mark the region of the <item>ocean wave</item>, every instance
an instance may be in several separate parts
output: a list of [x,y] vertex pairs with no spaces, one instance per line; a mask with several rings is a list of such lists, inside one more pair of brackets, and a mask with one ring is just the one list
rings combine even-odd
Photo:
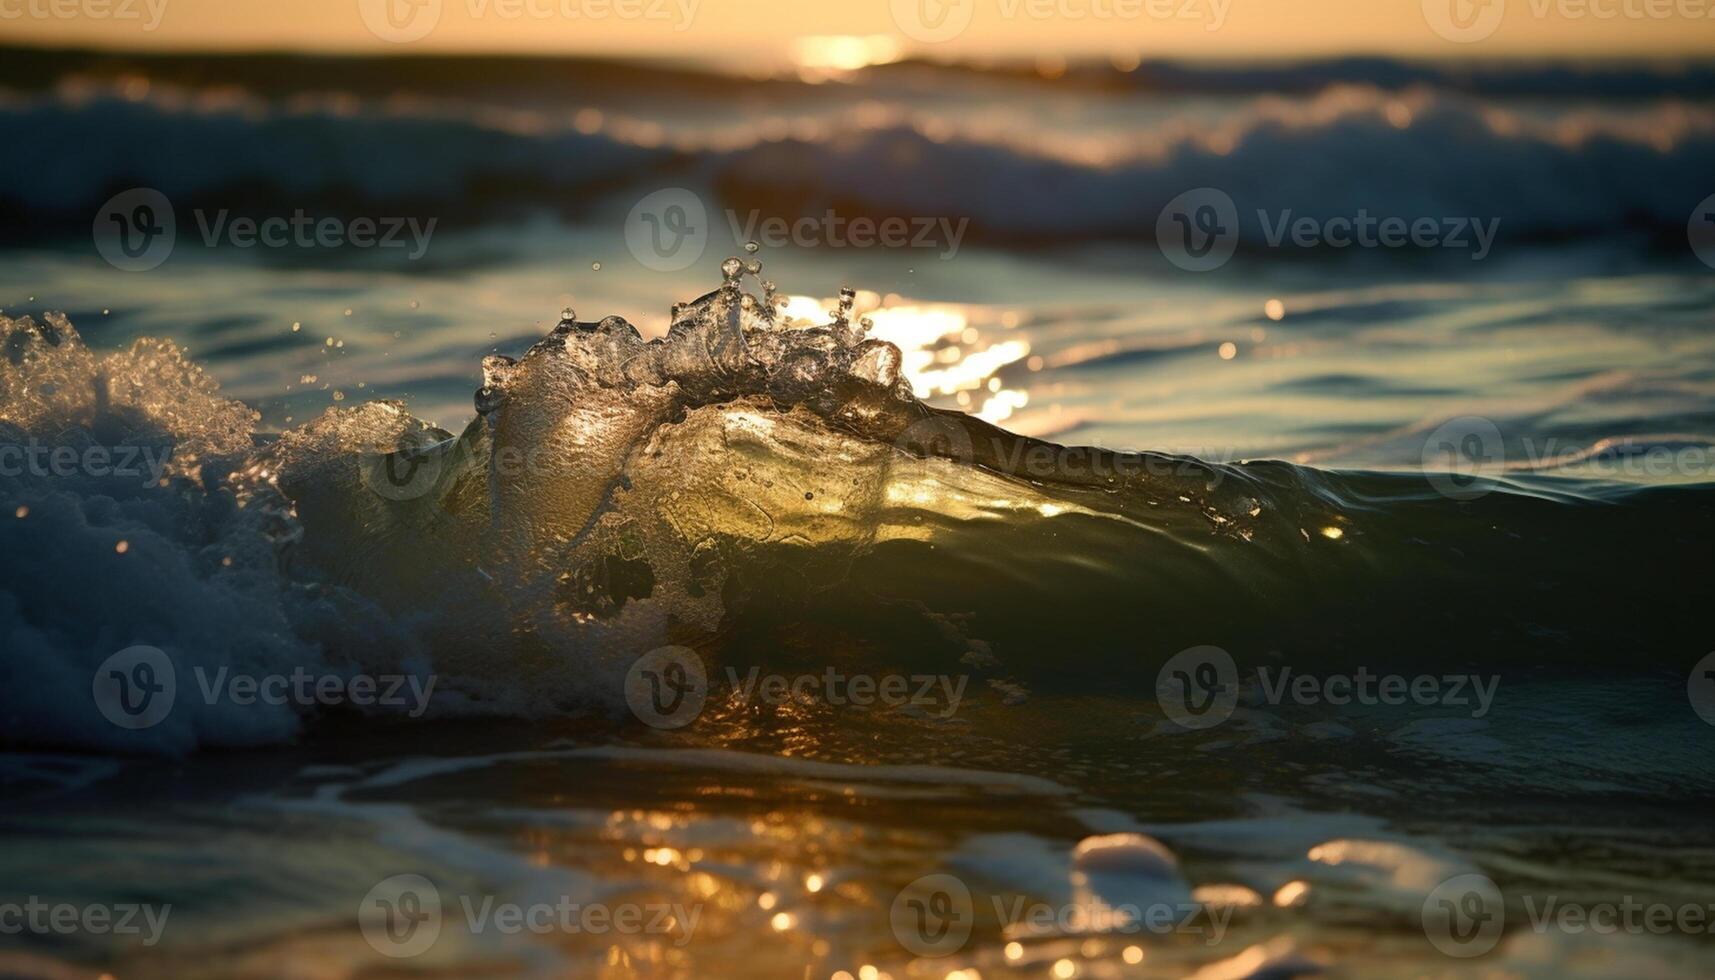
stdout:
[[[1,738],[8,743],[169,754],[290,739],[324,712],[314,704],[241,705],[194,695],[188,678],[214,672],[432,678],[418,703],[363,712],[374,717],[622,713],[625,671],[640,652],[690,642],[716,664],[747,656],[773,663],[971,672],[1000,698],[1052,690],[1152,689],[1155,673],[1175,650],[1218,643],[1242,662],[1364,663],[1384,649],[1390,666],[1625,664],[1632,650],[1687,651],[1702,642],[1703,610],[1681,585],[1715,522],[1715,496],[1707,486],[1582,493],[1579,483],[1460,482],[1457,494],[1423,475],[1336,473],[1276,462],[1224,464],[1039,442],[916,400],[892,343],[868,338],[848,292],[827,324],[795,322],[740,283],[761,266],[729,258],[721,287],[675,309],[669,335],[646,343],[624,319],[565,320],[521,357],[486,357],[475,419],[457,435],[414,420],[398,402],[334,408],[311,423],[271,435],[168,342],[147,340],[105,357],[88,349],[66,319],[0,321],[1,544],[32,559],[0,570]],[[90,690],[112,656],[148,646],[180,677],[188,709],[141,731],[113,723]],[[153,468],[120,472],[114,454],[129,449]]]
[[1211,187],[1229,195],[1237,207],[1240,244],[1268,246],[1280,220],[1374,217],[1493,220],[1508,241],[1609,235],[1629,230],[1682,233],[1693,208],[1707,193],[1706,162],[1715,151],[1715,112],[1669,104],[1619,117],[1593,113],[1535,122],[1486,104],[1419,91],[1399,96],[1368,88],[1336,88],[1304,103],[1265,98],[1234,120],[1203,125],[1185,119],[1140,137],[1128,152],[1093,162],[966,139],[908,124],[842,134],[824,140],[771,143],[742,153],[721,173],[721,188],[731,201],[784,213],[833,207],[845,212],[969,216],[974,229],[1007,239],[1151,238],[1162,209],[1181,193]]
[[1161,209],[1184,192],[1209,186],[1234,200],[1241,248],[1278,244],[1286,222],[1399,218],[1478,222],[1507,243],[1555,241],[1629,233],[1680,238],[1693,207],[1707,195],[1707,161],[1715,156],[1715,108],[1668,101],[1620,110],[1589,108],[1544,116],[1516,113],[1494,103],[1420,88],[1394,94],[1371,86],[1335,86],[1307,99],[1259,98],[1229,116],[1207,117],[1189,109],[1120,137],[1056,142],[924,111],[866,105],[802,126],[775,119],[736,124],[715,135],[675,131],[647,118],[610,112],[473,105],[416,98],[368,100],[327,92],[274,100],[237,90],[148,85],[129,94],[120,83],[0,98],[0,138],[38,150],[0,160],[0,212],[14,215],[14,231],[87,233],[90,217],[113,191],[140,185],[163,191],[177,206],[254,210],[292,206],[355,213],[424,213],[449,221],[483,221],[543,209],[575,212],[607,199],[640,196],[668,181],[711,187],[721,206],[766,216],[933,216],[969,221],[971,236],[1002,244],[1152,238]]

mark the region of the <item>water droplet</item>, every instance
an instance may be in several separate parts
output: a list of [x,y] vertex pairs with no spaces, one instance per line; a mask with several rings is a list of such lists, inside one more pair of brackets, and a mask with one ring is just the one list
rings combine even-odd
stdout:
[[291,327],[292,332],[300,332],[302,327],[301,322],[294,322]]
[[600,271],[603,265],[598,261],[592,263],[591,267],[593,271]]
[[576,317],[576,312],[574,308],[568,305],[562,309],[560,316],[561,322],[574,322]]
[[725,278],[729,281],[736,280],[740,274],[743,268],[742,262],[736,257],[729,257],[721,263],[721,270]]
[[761,262],[757,260],[753,260],[746,265],[745,270],[749,275],[758,276],[762,273],[762,266]]
[[753,240],[754,241],[747,241],[744,246],[744,250],[748,253],[754,254],[758,252],[760,248],[760,244]]

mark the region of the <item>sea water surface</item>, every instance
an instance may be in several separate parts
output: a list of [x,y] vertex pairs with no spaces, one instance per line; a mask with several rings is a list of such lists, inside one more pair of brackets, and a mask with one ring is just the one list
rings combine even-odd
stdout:
[[[1706,930],[1537,927],[1543,903],[1707,908],[1715,899],[1710,708],[1695,669],[1711,645],[1698,588],[1715,515],[1715,278],[1686,237],[1710,185],[1712,84],[1706,69],[1464,70],[1359,62],[1275,69],[1012,72],[897,65],[823,84],[606,65],[497,70],[473,86],[460,68],[332,61],[284,77],[272,65],[9,55],[0,126],[36,152],[5,157],[6,444],[148,443],[198,455],[163,482],[5,473],[4,547],[1,900],[171,906],[158,940],[74,933],[0,937],[0,972],[30,976],[878,976],[1697,975],[1710,961]],[[898,364],[864,363],[836,328],[808,361],[775,360],[722,292],[680,318],[710,360],[662,362],[683,395],[660,402],[601,346],[668,337],[672,308],[721,286],[726,256],[762,262],[785,304],[779,330],[838,322],[841,287]],[[192,669],[387,673],[439,681],[423,712],[193,704]],[[247,248],[201,236],[214,215],[286,216],[436,219],[426,249]],[[1497,220],[1493,246],[1345,249],[1269,243],[1278,215],[1349,216]],[[115,727],[90,704],[91,680],[108,656],[139,643],[164,650],[183,677],[176,716],[143,732]],[[1176,194],[1221,187],[1242,207],[1236,254],[1218,270],[1187,273],[1163,255],[1155,218]],[[178,219],[171,256],[147,272],[115,268],[90,237],[108,198],[139,185],[163,192]],[[625,697],[633,657],[666,644],[690,649],[715,683],[693,724],[656,728]],[[748,253],[746,222],[826,213],[947,219],[964,231],[895,250],[839,245],[827,227]],[[626,240],[638,201],[672,187],[705,207],[707,231],[684,267]],[[1492,882],[1503,926],[1491,948],[1432,942],[1436,889],[1470,874]],[[1270,696],[1281,669],[1318,678],[1427,677],[1460,691],[1432,704]],[[924,696],[893,705],[735,692],[751,669],[785,677],[901,676]],[[1183,725],[1170,662],[1211,646],[1235,663],[1238,696],[1218,724]],[[428,496],[380,502],[360,478],[377,454],[442,445]],[[484,912],[499,906],[637,908],[642,925],[500,929]],[[405,893],[439,900],[436,938],[420,950],[387,928]],[[912,436],[927,405],[1044,441],[1009,441],[973,423]],[[507,446],[551,450],[542,470],[492,470]],[[1165,929],[1095,914],[1126,906],[1175,910]],[[922,916],[951,912],[969,938],[935,946]],[[640,435],[609,438],[601,422],[636,412]],[[732,353],[729,312],[764,370]],[[1110,458],[1046,445],[1171,454]],[[108,403],[56,397],[95,382]]]

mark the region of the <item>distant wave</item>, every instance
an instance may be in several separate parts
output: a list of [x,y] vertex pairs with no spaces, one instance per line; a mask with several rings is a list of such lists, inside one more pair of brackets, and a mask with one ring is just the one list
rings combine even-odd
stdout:
[[1181,192],[1206,186],[1223,190],[1237,202],[1242,243],[1261,246],[1269,237],[1256,211],[1322,220],[1366,211],[1373,216],[1498,219],[1508,240],[1609,234],[1637,228],[1682,233],[1692,209],[1711,190],[1708,162],[1715,157],[1715,111],[1668,105],[1621,117],[1593,113],[1549,123],[1534,122],[1482,103],[1420,91],[1397,97],[1366,88],[1337,88],[1305,103],[1261,99],[1240,119],[1217,124],[1184,123],[1141,137],[1129,156],[1093,163],[895,126],[816,141],[793,141],[756,146],[723,170],[723,188],[733,198],[787,212],[833,206],[888,213],[969,216],[974,228],[1001,236],[1045,240],[1076,236],[1151,237],[1160,210]]
[[1219,187],[1237,202],[1242,244],[1262,245],[1270,233],[1256,213],[1323,220],[1344,216],[1496,219],[1505,242],[1606,235],[1629,231],[1681,236],[1691,209],[1710,192],[1708,163],[1715,158],[1715,108],[1666,102],[1619,112],[1589,109],[1541,120],[1461,96],[1415,90],[1398,96],[1369,87],[1336,87],[1308,100],[1257,99],[1233,118],[1176,117],[1102,151],[968,130],[906,111],[870,111],[789,139],[759,126],[726,134],[722,147],[675,139],[656,125],[622,117],[396,100],[369,102],[326,94],[276,102],[233,92],[154,88],[136,99],[100,87],[0,98],[0,140],[32,151],[0,155],[0,212],[18,216],[13,232],[87,234],[90,217],[108,195],[130,186],[154,186],[178,202],[226,207],[293,205],[353,210],[412,207],[444,218],[481,220],[529,209],[577,210],[607,196],[647,193],[671,178],[716,187],[723,206],[789,216],[834,208],[846,214],[969,217],[972,234],[994,241],[1047,242],[1093,238],[1148,239],[1164,204],[1192,187]]

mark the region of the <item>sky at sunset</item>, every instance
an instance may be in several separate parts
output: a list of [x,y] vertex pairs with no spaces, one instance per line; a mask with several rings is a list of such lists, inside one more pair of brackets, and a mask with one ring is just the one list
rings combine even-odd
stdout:
[[289,0],[0,0],[0,40],[33,44],[169,50],[278,49],[307,51],[601,53],[770,62],[793,56],[860,62],[916,53],[946,57],[1119,53],[1181,58],[1281,58],[1351,53],[1431,57],[1692,56],[1715,53],[1715,0],[1210,0]]

